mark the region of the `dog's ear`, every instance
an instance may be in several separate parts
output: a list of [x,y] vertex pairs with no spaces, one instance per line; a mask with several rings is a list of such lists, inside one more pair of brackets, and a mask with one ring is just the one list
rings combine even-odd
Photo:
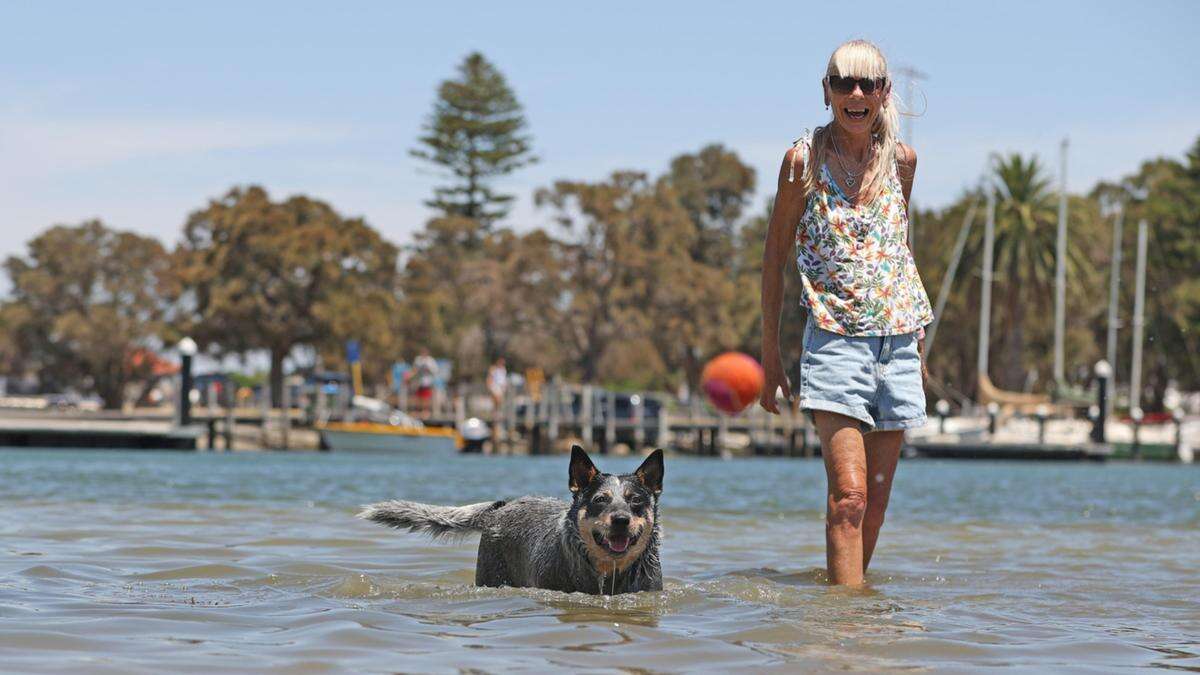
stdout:
[[664,473],[663,452],[661,449],[657,449],[648,456],[635,472],[635,474],[645,487],[650,490],[656,496],[662,492]]
[[578,445],[573,445],[569,469],[569,488],[572,493],[578,493],[588,486],[599,472],[582,447]]

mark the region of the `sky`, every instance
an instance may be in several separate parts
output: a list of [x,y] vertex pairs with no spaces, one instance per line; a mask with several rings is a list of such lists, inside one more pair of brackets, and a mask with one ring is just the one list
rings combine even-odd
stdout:
[[532,203],[532,192],[559,179],[599,180],[618,168],[662,173],[672,157],[718,141],[736,152],[758,172],[754,212],[772,195],[780,161],[795,137],[826,120],[819,83],[831,51],[845,39],[864,37],[880,45],[894,68],[909,65],[928,75],[919,84],[911,137],[920,157],[913,201],[923,206],[944,207],[976,182],[992,152],[1037,154],[1057,177],[1059,142],[1069,136],[1068,188],[1076,192],[1132,172],[1147,158],[1182,155],[1200,133],[1200,56],[1196,47],[1200,2],[825,2],[485,3],[451,2],[144,2],[33,3],[0,1],[0,257],[23,253],[26,241],[49,226],[100,218],[109,226],[177,242],[187,214],[236,185],[262,184],[278,199],[301,192],[327,201],[346,216],[361,216],[395,243],[408,244],[430,215],[423,203],[440,179],[409,153],[430,111],[438,86],[472,50],[479,50],[504,73],[526,111],[538,163],[495,184],[518,198],[507,224],[519,229],[553,225]]

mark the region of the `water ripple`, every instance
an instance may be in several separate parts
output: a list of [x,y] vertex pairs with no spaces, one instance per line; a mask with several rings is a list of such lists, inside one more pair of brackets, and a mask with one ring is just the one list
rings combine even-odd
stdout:
[[[724,462],[671,458],[664,501],[664,590],[616,597],[472,586],[475,543],[437,544],[353,519],[358,503],[399,496],[439,503],[464,503],[511,496],[497,486],[524,486],[536,494],[564,494],[562,458],[251,456],[6,452],[0,471],[0,534],[0,659],[8,670],[36,672],[397,671],[594,669],[965,670],[1004,666],[1033,670],[1150,667],[1200,671],[1200,584],[1195,573],[1200,554],[1200,475],[1194,467],[1058,465],[916,462],[902,464],[886,525],[865,590],[831,589],[824,573],[823,474],[820,463],[800,461]],[[631,458],[601,462],[604,469],[629,470],[637,461]]]

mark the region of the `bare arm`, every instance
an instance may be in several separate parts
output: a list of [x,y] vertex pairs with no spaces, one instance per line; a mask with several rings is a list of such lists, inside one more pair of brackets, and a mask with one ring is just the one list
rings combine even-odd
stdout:
[[910,203],[910,198],[914,181],[917,164],[917,156],[915,150],[906,144],[898,143],[896,153],[898,172],[901,183],[906,209]]
[[[917,162],[917,156],[914,149],[900,142],[897,147],[897,160],[900,180],[906,208],[910,203],[910,198],[915,177]],[[917,345],[921,360],[921,368],[923,379],[927,380],[929,376],[926,366],[925,355],[925,340],[923,329],[919,334]]]
[[[767,232],[764,250],[761,287],[762,327],[762,362],[765,374],[765,381],[760,403],[768,412],[779,413],[775,398],[776,389],[781,387],[786,398],[791,399],[791,391],[784,372],[779,341],[779,330],[783,296],[783,269],[794,245],[797,225],[803,211],[804,201],[800,178],[804,170],[804,157],[798,148],[792,148],[786,153],[780,169],[776,196]],[[789,183],[788,178],[794,162],[794,180]]]

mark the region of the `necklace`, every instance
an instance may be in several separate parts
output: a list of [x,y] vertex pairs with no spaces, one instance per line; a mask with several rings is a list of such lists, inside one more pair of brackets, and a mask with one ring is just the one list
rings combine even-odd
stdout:
[[853,188],[857,178],[865,172],[866,168],[865,166],[858,172],[851,172],[846,166],[843,159],[842,154],[836,140],[836,132],[830,130],[830,136],[839,165],[846,177],[846,183],[848,187]]

